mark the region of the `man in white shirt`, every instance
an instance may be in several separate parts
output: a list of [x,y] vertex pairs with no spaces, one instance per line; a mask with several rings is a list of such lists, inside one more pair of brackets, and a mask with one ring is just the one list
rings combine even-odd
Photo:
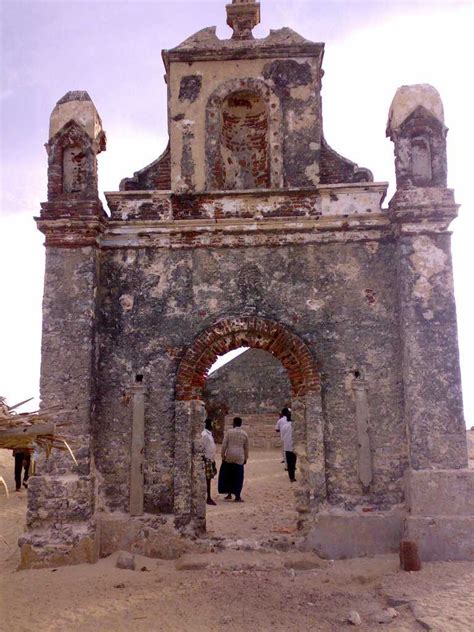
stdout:
[[293,438],[293,429],[291,419],[291,413],[287,407],[282,410],[282,416],[278,422],[280,434],[283,444],[283,448],[285,452],[289,478],[291,482],[295,482],[296,454],[294,451]]
[[[280,417],[276,423],[275,430],[276,432],[280,433],[281,428],[281,424],[282,424],[287,421],[287,419],[285,415],[285,411],[287,411],[290,409],[284,408],[281,413]],[[284,470],[287,471],[288,469],[286,459],[286,455],[284,447],[282,442],[282,459],[284,460],[280,461],[284,464]]]
[[217,472],[215,461],[216,448],[212,432],[212,421],[208,417],[205,421],[205,428],[201,434],[203,445],[203,457],[205,472],[207,491],[207,496],[206,503],[209,505],[216,505],[216,503],[211,496],[211,481]]

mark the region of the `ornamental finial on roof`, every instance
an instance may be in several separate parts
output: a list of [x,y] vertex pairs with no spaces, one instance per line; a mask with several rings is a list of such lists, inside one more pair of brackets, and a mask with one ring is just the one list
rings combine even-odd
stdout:
[[232,0],[232,4],[226,4],[227,19],[227,23],[233,30],[232,39],[253,39],[252,29],[260,22],[260,3],[253,0]]

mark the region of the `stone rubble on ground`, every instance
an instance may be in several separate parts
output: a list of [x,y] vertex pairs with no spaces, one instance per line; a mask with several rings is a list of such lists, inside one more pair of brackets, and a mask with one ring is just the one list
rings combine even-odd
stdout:
[[395,618],[399,616],[398,611],[391,607],[389,607],[379,612],[375,613],[374,618],[375,622],[380,623],[391,623]]
[[347,622],[352,625],[357,626],[361,625],[362,622],[361,618],[359,614],[356,610],[351,610],[348,614],[347,618]]
[[120,552],[117,559],[116,563],[116,567],[121,569],[130,570],[136,570],[135,556],[126,552]]

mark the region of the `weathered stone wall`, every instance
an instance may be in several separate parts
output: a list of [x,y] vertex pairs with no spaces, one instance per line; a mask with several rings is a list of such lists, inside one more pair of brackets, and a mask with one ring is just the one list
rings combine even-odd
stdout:
[[[393,267],[394,243],[388,239],[381,242],[307,245],[275,248],[167,250],[144,248],[103,251],[101,269],[102,281],[101,348],[98,408],[100,421],[97,442],[97,466],[103,478],[100,491],[110,509],[126,508],[128,500],[130,410],[122,404],[122,395],[137,374],[143,374],[147,389],[146,406],[145,507],[150,511],[169,511],[174,492],[172,483],[175,382],[179,359],[199,333],[224,317],[254,314],[281,322],[304,341],[321,367],[325,428],[328,497],[330,502],[347,508],[363,501],[385,507],[402,499],[402,474],[407,461],[405,432],[401,415],[401,394],[398,319],[396,296],[396,272]],[[370,492],[364,496],[357,470],[358,450],[356,420],[351,381],[354,370],[362,371],[368,384],[374,479]],[[251,305],[244,280],[251,268],[253,281]],[[125,296],[131,297],[125,308]]]

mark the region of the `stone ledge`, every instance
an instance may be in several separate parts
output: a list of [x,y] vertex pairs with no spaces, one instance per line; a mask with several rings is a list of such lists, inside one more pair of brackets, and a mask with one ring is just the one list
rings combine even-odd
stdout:
[[407,511],[413,516],[427,517],[438,516],[474,516],[474,470],[466,469],[458,470],[408,470],[405,474],[405,484]]
[[335,217],[344,220],[351,216],[367,216],[387,213],[381,208],[388,186],[387,182],[360,182],[319,185],[313,188],[259,189],[199,192],[178,194],[170,192],[148,190],[142,191],[131,191],[105,192],[112,220],[123,221],[146,219],[162,222],[198,220],[204,222],[231,219],[253,220],[260,222],[280,218],[286,219]]
[[407,517],[405,524],[405,533],[408,538],[415,541],[418,545],[420,556],[423,561],[433,561],[474,560],[474,516],[439,516],[435,517]]

